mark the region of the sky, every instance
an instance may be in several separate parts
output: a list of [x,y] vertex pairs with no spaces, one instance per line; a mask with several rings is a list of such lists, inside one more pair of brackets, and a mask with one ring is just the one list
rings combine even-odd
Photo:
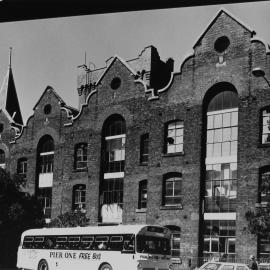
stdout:
[[55,90],[68,105],[78,108],[77,81],[78,65],[84,64],[86,52],[86,64],[93,63],[91,67],[101,68],[105,66],[105,61],[111,57],[117,55],[126,60],[136,58],[145,47],[151,45],[156,47],[162,60],[172,57],[175,61],[175,71],[179,71],[181,63],[186,55],[191,52],[194,44],[222,6],[237,18],[256,32],[258,37],[262,38],[270,44],[270,1],[244,3],[191,7],[186,7],[166,9],[79,16],[1,23],[0,24],[0,83],[1,85],[7,72],[9,63],[9,48],[12,47],[12,69],[24,123],[33,113],[33,108],[47,86],[52,86]]

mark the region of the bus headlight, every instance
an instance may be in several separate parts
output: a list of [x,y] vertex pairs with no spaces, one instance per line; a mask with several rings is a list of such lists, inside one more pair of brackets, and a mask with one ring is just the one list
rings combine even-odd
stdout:
[[137,270],[142,270],[142,264],[140,262],[137,266]]
[[173,265],[171,263],[169,266],[169,270],[173,270]]

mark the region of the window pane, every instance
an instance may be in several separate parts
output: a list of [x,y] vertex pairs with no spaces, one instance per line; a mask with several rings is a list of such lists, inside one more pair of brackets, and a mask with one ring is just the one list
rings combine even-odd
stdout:
[[238,124],[238,112],[233,112],[231,116],[232,117],[231,122],[231,126],[237,126]]
[[231,155],[236,155],[237,153],[237,141],[235,141],[231,143]]
[[212,157],[213,155],[213,144],[207,144],[207,157]]
[[221,143],[218,143],[214,144],[214,151],[213,156],[221,156]]
[[228,142],[224,142],[226,143],[222,143],[222,156],[226,156],[230,155],[230,144],[232,143]]
[[227,113],[223,114],[223,127],[229,127],[231,124],[231,113]]
[[226,128],[224,129],[223,130],[223,142],[226,141],[230,141],[231,139],[231,128]]
[[232,130],[232,139],[230,140],[237,140],[238,139],[237,135],[238,137],[238,128],[237,127],[233,127]]
[[213,143],[214,141],[214,130],[208,130],[207,133],[207,143]]
[[214,118],[213,115],[209,115],[207,118],[207,129],[212,129],[213,127],[213,122]]
[[218,115],[214,115],[214,128],[218,128],[222,127],[222,115],[220,114],[216,114]]
[[216,129],[214,132],[214,142],[222,142],[222,129]]

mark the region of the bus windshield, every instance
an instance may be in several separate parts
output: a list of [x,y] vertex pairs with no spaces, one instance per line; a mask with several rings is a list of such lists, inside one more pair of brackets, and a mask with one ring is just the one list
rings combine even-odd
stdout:
[[137,252],[140,253],[158,254],[165,255],[170,255],[170,240],[166,238],[157,237],[153,236],[141,235],[137,235],[136,239],[137,243]]

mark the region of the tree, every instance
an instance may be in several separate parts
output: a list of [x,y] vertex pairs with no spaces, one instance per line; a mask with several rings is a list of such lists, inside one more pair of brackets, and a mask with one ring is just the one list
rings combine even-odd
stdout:
[[14,266],[16,262],[17,249],[20,242],[20,237],[22,232],[28,229],[44,226],[44,221],[42,208],[36,197],[30,195],[24,191],[25,183],[25,179],[18,175],[14,175],[12,176],[2,168],[0,168],[0,237],[0,265],[2,264],[6,266]]
[[51,221],[48,226],[51,227],[75,227],[79,226],[83,227],[89,225],[89,218],[87,218],[85,212],[79,211],[71,211],[60,215]]
[[259,237],[265,238],[270,240],[270,185],[270,176],[269,172],[262,173],[261,180],[259,191],[261,196],[261,200],[263,197],[263,202],[261,203],[257,203],[255,208],[251,209],[248,210],[245,214],[245,216],[248,222],[248,227],[247,229],[253,234],[254,234]]

